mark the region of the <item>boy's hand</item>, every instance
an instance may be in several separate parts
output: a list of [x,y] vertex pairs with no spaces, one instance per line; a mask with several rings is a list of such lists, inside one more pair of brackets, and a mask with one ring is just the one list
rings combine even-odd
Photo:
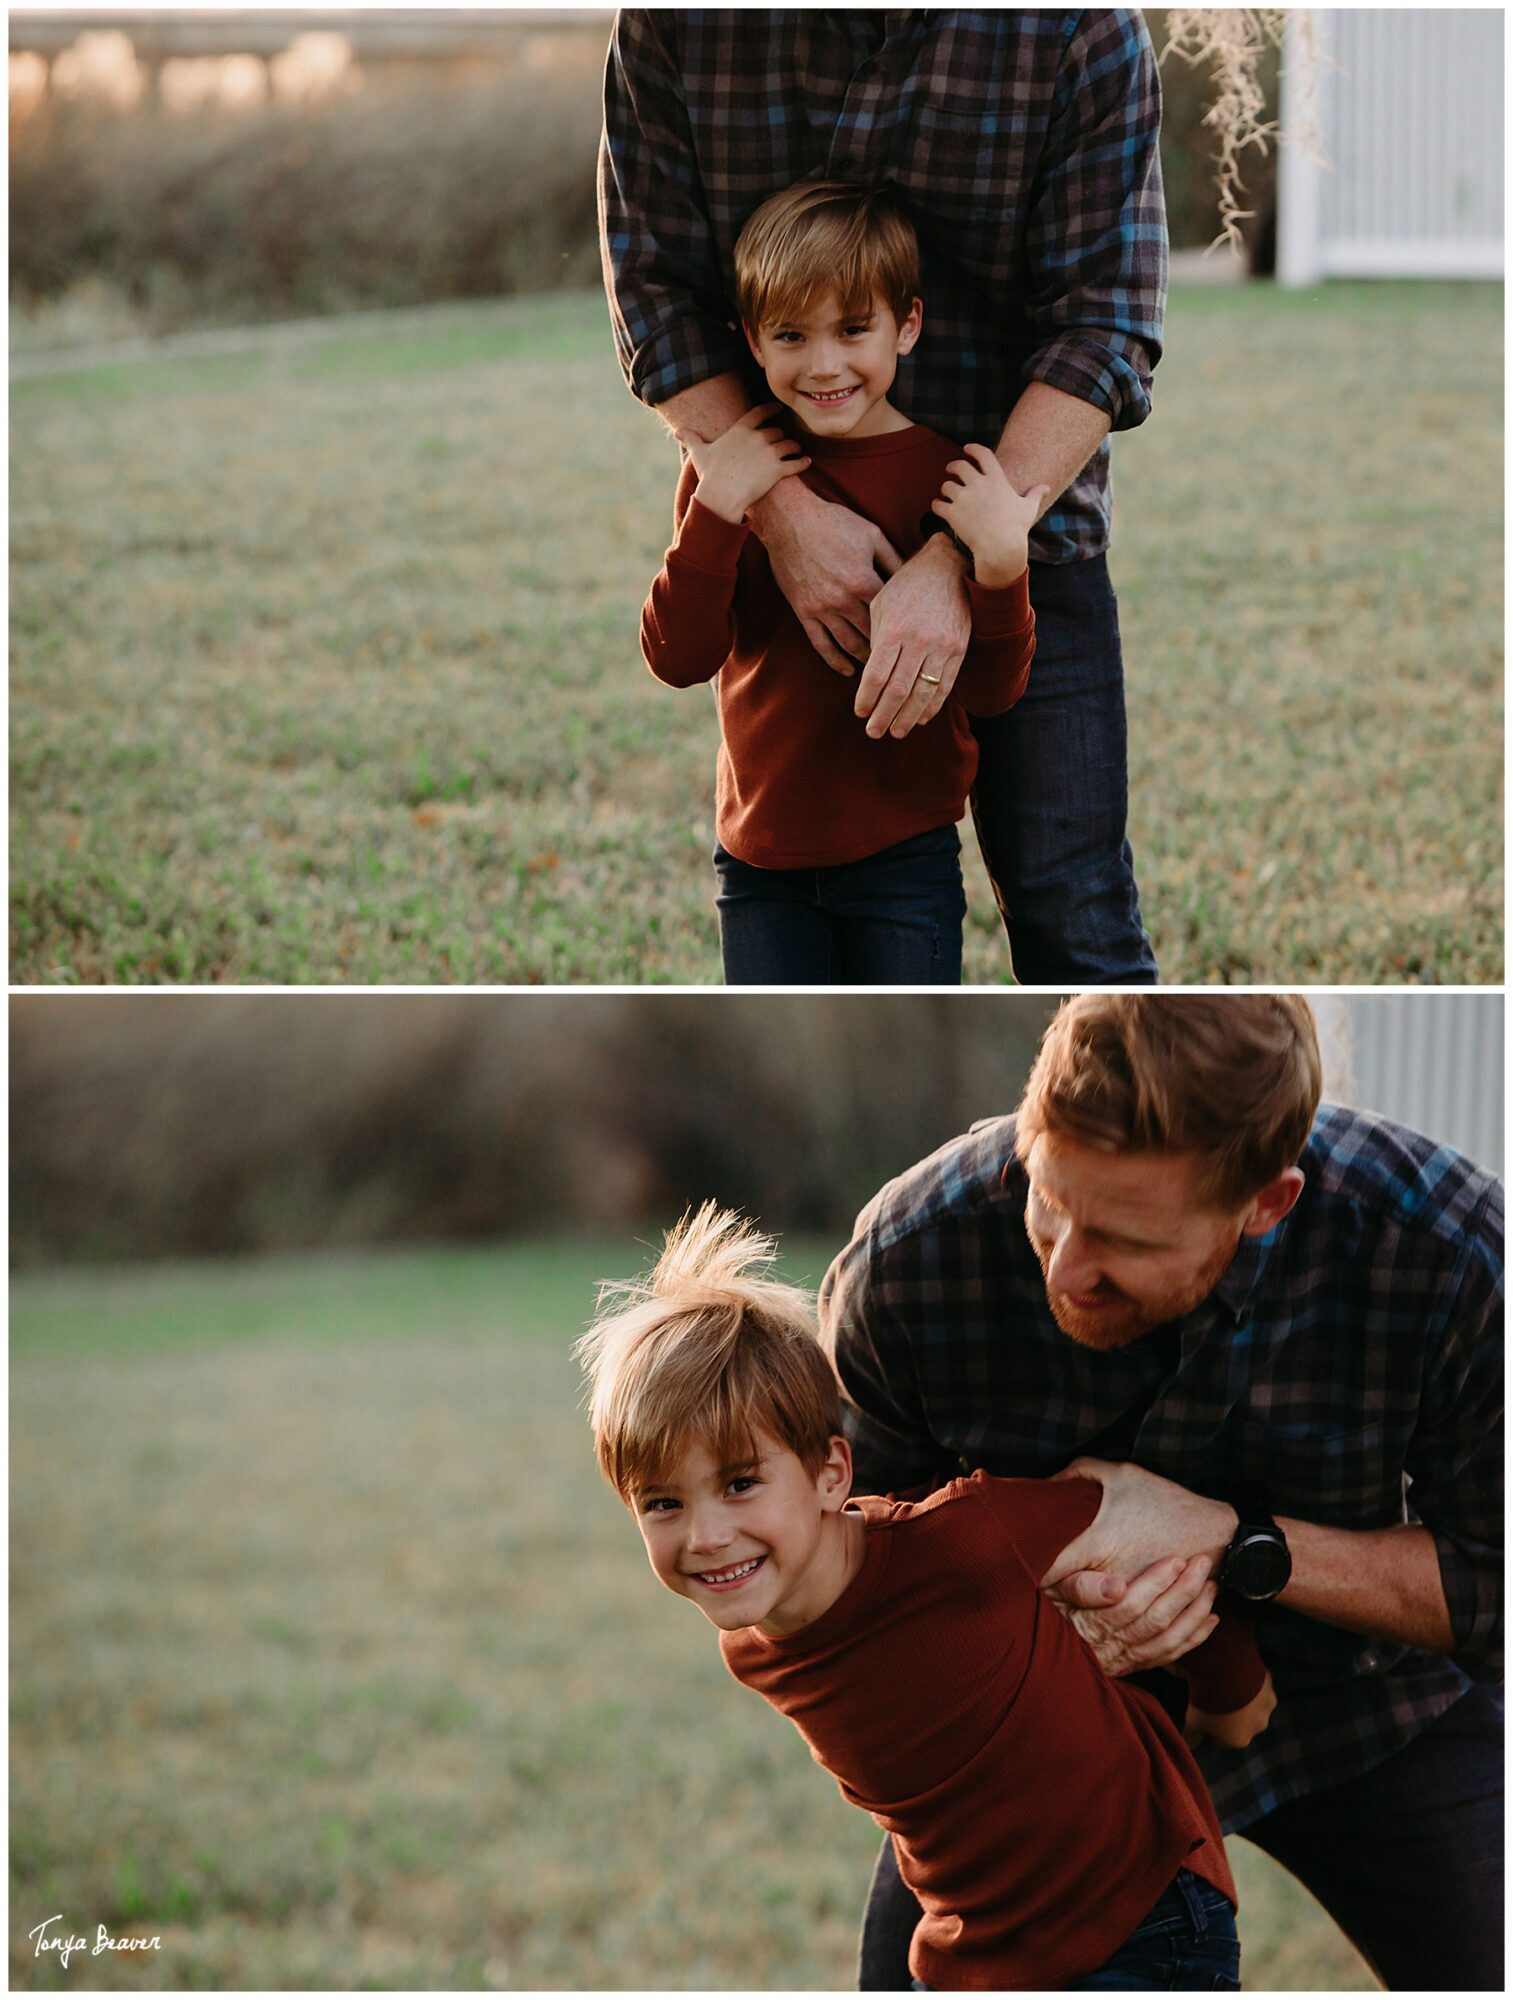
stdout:
[[973,443],[964,448],[966,456],[948,465],[946,483],[931,508],[973,553],[975,580],[989,588],[1004,587],[1018,580],[1027,566],[1028,535],[1039,516],[1040,503],[1049,496],[1050,488],[1041,484],[1022,497],[1013,487],[996,456],[987,446]]
[[1231,1748],[1244,1748],[1268,1726],[1276,1706],[1276,1695],[1269,1670],[1258,1693],[1244,1708],[1224,1714],[1210,1715],[1189,1704],[1184,1732],[1189,1745],[1194,1747],[1206,1736]]
[[740,525],[749,507],[768,493],[779,480],[807,467],[811,460],[801,453],[796,442],[778,429],[773,414],[783,406],[774,402],[747,412],[711,443],[682,428],[672,432],[693,463],[699,479],[696,495],[701,504],[730,522]]

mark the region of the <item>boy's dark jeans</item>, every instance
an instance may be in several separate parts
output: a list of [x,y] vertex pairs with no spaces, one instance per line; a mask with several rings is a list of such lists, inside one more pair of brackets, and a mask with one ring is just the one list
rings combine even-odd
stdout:
[[755,868],[735,858],[717,843],[713,858],[719,879],[717,902],[725,980],[728,985],[960,985],[964,910],[957,827],[949,825],[922,833],[857,862],[841,866],[787,870]]
[[[1243,1836],[1273,1855],[1320,1901],[1389,1990],[1434,1991],[1503,1991],[1503,1695],[1501,1689],[1478,1685],[1395,1755],[1358,1777],[1286,1804],[1244,1830]],[[862,1931],[858,1985],[861,1990],[909,1991],[907,1952],[920,1909],[897,1875],[890,1841],[883,1842]]]
[[1225,1896],[1205,1880],[1184,1869],[1124,1944],[1098,1970],[1067,1982],[1066,1990],[1239,1990],[1240,1945],[1236,1930],[1235,1911]]
[[[1238,1991],[1240,1951],[1233,1908],[1226,1897],[1209,1883],[1184,1868],[1124,1944],[1099,1969],[1068,1981],[1062,1990],[1179,1990]],[[914,1981],[914,1990],[931,1990]]]
[[972,803],[978,838],[1008,934],[1014,976],[1020,984],[1063,986],[1155,984],[1158,970],[1140,918],[1132,855],[1125,836],[1128,793],[1124,688],[1117,605],[1104,556],[1061,565],[1030,564],[1030,594],[1036,617],[1036,652],[1025,696],[1010,712],[974,722],[981,761]]

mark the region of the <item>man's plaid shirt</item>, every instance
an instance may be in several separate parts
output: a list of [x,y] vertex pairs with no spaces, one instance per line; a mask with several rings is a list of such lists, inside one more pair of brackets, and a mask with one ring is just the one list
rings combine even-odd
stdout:
[[1300,1163],[1307,1183],[1292,1213],[1265,1238],[1244,1240],[1211,1298],[1181,1321],[1113,1353],[1084,1349],[1057,1330],[1024,1223],[1027,1184],[1008,1117],[982,1123],[886,1187],[860,1215],[852,1240],[825,1278],[820,1320],[847,1394],[859,1492],[928,1486],[980,1467],[998,1475],[1049,1476],[1081,1453],[1136,1462],[1198,1493],[1232,1502],[1259,1495],[1275,1513],[1360,1531],[1420,1519],[1434,1535],[1455,1642],[1454,1661],[1363,1638],[1272,1605],[1257,1610],[1257,1634],[1280,1698],[1271,1727],[1243,1752],[1205,1742],[1199,1756],[1226,1829],[1240,1829],[1280,1803],[1367,1770],[1409,1740],[1477,1681],[1502,1676],[1502,1186],[1457,1153],[1370,1114],[1324,1105]]
[[[1150,374],[1160,355],[1168,251],[1158,152],[1160,89],[1153,51],[1139,11],[620,10],[619,11],[608,60],[600,167],[600,220],[605,273],[621,366],[634,393],[651,406],[720,372],[743,371],[756,400],[766,400],[734,318],[732,247],[746,218],[770,195],[820,170],[839,177],[893,181],[909,203],[921,239],[924,329],[912,356],[901,362],[893,399],[908,416],[958,442],[996,443],[1023,385],[1039,379],[1108,413],[1114,431],[1139,425],[1149,411]],[[1097,554],[1108,545],[1108,440],[1035,530],[1034,558],[1060,563]]]

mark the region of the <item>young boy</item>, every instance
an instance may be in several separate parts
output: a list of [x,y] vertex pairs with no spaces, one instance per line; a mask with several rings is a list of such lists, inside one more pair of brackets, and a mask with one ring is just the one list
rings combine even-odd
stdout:
[[[687,455],[675,500],[675,539],[642,613],[642,649],[654,675],[677,688],[717,680],[722,739],[717,768],[717,899],[725,980],[732,984],[959,984],[964,906],[956,831],[978,764],[969,715],[1001,713],[1022,695],[1035,643],[1025,548],[1045,487],[1021,498],[987,447],[956,445],[906,418],[888,401],[898,362],[917,342],[922,314],[916,234],[890,189],[807,181],[765,201],[747,221],[734,247],[736,299],[747,340],[777,402],[753,410],[711,444],[678,430]],[[933,532],[948,531],[971,555],[972,641],[948,700],[929,722],[897,738],[855,714],[855,686],[822,661],[778,587],[745,513],[781,479],[793,476],[875,523],[905,560]]]
[[[729,1670],[793,1720],[843,1793],[891,1833],[901,1875],[924,1909],[909,1955],[915,1983],[938,1990],[1055,1989],[1089,1985],[1234,1990],[1239,1982],[1233,1886],[1212,1804],[1182,1735],[1152,1696],[1103,1675],[1088,1648],[1036,1588],[1055,1557],[1091,1520],[1101,1497],[1091,1482],[998,1479],[977,1471],[916,1502],[850,1497],[851,1468],[833,1371],[818,1341],[808,1295],[765,1276],[773,1245],[709,1204],[672,1232],[650,1279],[605,1299],[579,1350],[591,1380],[590,1416],[601,1470],[635,1514],[655,1575],[717,1625]],[[1240,1747],[1265,1726],[1274,1701],[1249,1627],[1228,1617],[1181,1665],[1192,1691],[1186,1726]]]

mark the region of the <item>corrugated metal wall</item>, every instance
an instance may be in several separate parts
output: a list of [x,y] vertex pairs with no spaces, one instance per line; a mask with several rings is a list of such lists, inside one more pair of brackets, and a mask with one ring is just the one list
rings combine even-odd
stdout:
[[1500,995],[1398,994],[1321,999],[1317,1004],[1326,1056],[1326,1095],[1376,1111],[1460,1150],[1500,1176],[1505,1166],[1503,1001]]
[[[1279,270],[1286,282],[1305,283],[1318,276],[1499,276],[1504,268],[1503,15],[1499,8],[1311,9],[1319,54],[1318,103],[1327,171],[1309,165],[1284,146],[1279,201]],[[1284,71],[1283,129],[1296,129],[1302,103],[1293,78]],[[1288,66],[1299,58],[1294,39]]]

